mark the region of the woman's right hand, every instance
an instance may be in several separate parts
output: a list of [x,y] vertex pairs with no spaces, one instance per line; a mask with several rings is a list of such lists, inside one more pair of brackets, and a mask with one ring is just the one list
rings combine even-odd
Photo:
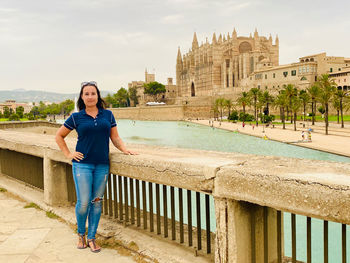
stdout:
[[76,152],[70,153],[68,154],[67,158],[76,160],[76,161],[80,162],[80,159],[81,161],[84,157],[84,155],[82,153],[78,152],[74,151]]

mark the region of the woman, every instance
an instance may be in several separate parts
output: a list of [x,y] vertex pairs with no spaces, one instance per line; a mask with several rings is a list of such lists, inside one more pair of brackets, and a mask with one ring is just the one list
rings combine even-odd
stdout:
[[[105,103],[102,99],[96,82],[82,82],[79,98],[77,104],[79,111],[71,115],[60,128],[56,135],[56,142],[66,157],[72,160],[72,166],[77,198],[75,210],[78,228],[78,243],[77,248],[83,249],[89,246],[92,252],[98,252],[102,249],[96,244],[95,237],[101,214],[102,201],[109,172],[109,137],[115,147],[125,154],[134,155],[132,151],[127,150],[118,133],[115,120],[111,111],[105,109]],[[64,139],[73,129],[77,130],[78,138],[75,152],[70,152],[64,140]],[[88,227],[87,244],[85,238],[85,227],[88,218]]]

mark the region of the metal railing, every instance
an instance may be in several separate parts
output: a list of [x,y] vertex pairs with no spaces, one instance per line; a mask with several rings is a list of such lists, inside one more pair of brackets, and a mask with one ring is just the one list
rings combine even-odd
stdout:
[[[181,244],[185,243],[190,247],[194,246],[196,250],[204,250],[208,255],[213,251],[212,247],[214,235],[211,231],[210,221],[216,219],[210,218],[210,208],[209,195],[184,189],[139,180],[119,175],[111,174],[108,179],[106,190],[104,197],[103,214],[116,219],[126,225],[132,225],[154,233],[165,238],[170,238],[177,241]],[[202,230],[204,224],[201,211],[204,211],[204,217],[205,225]],[[193,221],[193,216],[195,219],[195,224]]]
[[15,151],[4,149],[0,149],[0,165],[1,169],[0,172],[18,180],[22,181],[30,185],[38,188],[43,190],[44,188],[43,162],[43,158]]
[[[273,239],[269,236],[268,221],[268,207],[264,207],[263,210],[263,241],[263,251],[264,263],[269,263],[269,252],[268,248],[270,243],[276,242],[277,254],[277,263],[288,262],[294,263],[299,262],[304,262],[308,263],[315,262],[322,262],[327,263],[338,262],[345,263],[350,262],[350,257],[347,251],[347,233],[350,229],[346,224],[341,224],[299,215],[278,211],[276,211],[277,215],[276,226],[275,224],[277,234],[275,239]],[[255,240],[256,226],[254,213],[252,210],[251,225],[251,235],[252,233],[251,244],[252,249],[251,256],[251,262],[254,263],[259,261],[259,257],[257,255],[257,245]],[[330,255],[329,250],[330,243],[329,238],[330,233],[332,236],[332,241],[342,245],[336,248],[340,254],[336,254]],[[320,251],[315,251],[313,248],[312,234],[315,234],[315,231],[317,235],[322,236],[321,240],[313,239],[322,245],[318,247]],[[318,220],[323,226],[320,230],[320,223],[316,229],[312,230],[312,222]],[[332,224],[333,228],[339,228],[340,235],[330,231],[329,228],[329,224]],[[317,258],[313,259],[316,253],[320,253],[322,254],[317,254]],[[289,247],[288,251],[285,250]]]

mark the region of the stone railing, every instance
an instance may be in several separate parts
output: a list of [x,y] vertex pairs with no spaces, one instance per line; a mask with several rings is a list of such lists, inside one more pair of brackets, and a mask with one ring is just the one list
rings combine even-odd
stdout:
[[[111,173],[139,180],[201,192],[213,196],[215,204],[216,235],[215,242],[215,262],[281,262],[283,254],[281,235],[281,211],[332,221],[344,224],[350,224],[349,198],[350,194],[350,164],[289,158],[261,156],[232,153],[227,153],[137,145],[129,145],[140,154],[136,156],[127,156],[120,153],[116,150],[111,150]],[[42,158],[42,174],[44,197],[46,203],[52,206],[68,204],[66,165],[70,163],[57,148],[53,136],[29,134],[13,131],[0,131],[1,163],[1,172],[9,171],[10,159],[16,157],[7,157],[9,152],[15,152]],[[75,140],[67,138],[67,143],[70,148],[74,148]]]
[[7,121],[5,122],[0,122],[0,129],[8,129],[19,128],[38,127],[59,127],[63,124],[53,123],[55,122],[41,121]]

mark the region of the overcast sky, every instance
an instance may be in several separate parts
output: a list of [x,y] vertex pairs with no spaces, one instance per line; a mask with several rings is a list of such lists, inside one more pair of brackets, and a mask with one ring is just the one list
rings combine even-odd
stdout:
[[82,81],[94,80],[98,82],[101,89],[114,92],[121,87],[127,87],[127,83],[133,80],[144,80],[145,67],[150,72],[156,74],[156,80],[165,83],[167,77],[176,78],[175,73],[177,50],[179,45],[183,55],[191,46],[194,31],[196,31],[199,43],[204,42],[206,37],[211,41],[212,33],[232,33],[234,26],[239,36],[248,36],[257,28],[260,35],[267,36],[271,33],[274,40],[278,33],[280,44],[280,65],[298,61],[298,57],[326,51],[328,55],[350,57],[350,1],[346,0],[321,1],[295,0],[253,0],[249,1],[221,0],[141,0],[132,1],[106,0],[0,0],[0,90],[15,89],[30,89],[69,93],[78,92]]

